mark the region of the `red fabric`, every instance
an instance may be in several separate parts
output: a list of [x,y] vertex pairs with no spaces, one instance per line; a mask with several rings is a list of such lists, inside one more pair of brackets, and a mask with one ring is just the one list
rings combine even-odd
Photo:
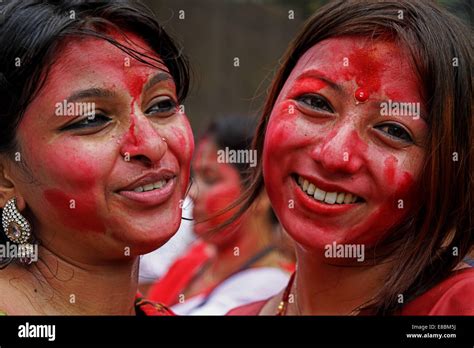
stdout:
[[205,243],[199,242],[193,245],[185,255],[174,262],[166,274],[152,285],[148,293],[147,298],[153,301],[159,302],[167,306],[171,306],[175,304],[179,301],[179,296],[186,287],[193,277],[210,257],[210,254]]
[[[399,314],[400,315],[474,315],[474,267],[454,271],[451,276],[444,280],[434,287],[405,305]],[[256,302],[235,308],[227,313],[227,315],[258,315],[268,300]]]
[[400,315],[474,315],[474,268],[471,267],[455,271],[451,276],[404,306],[401,311]]
[[165,306],[159,303],[155,303],[151,301],[144,299],[140,293],[137,293],[135,297],[135,308],[137,316],[175,316],[176,314],[171,310]]

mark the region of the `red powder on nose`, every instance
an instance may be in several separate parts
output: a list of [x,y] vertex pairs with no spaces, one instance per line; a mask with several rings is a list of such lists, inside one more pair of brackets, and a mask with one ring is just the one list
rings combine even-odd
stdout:
[[352,153],[356,153],[361,154],[366,152],[368,148],[368,146],[359,136],[357,132],[358,131],[353,130],[350,135],[347,139],[344,145],[344,149],[346,149],[352,152]]
[[[61,221],[65,226],[83,232],[90,231],[98,233],[105,233],[105,228],[100,218],[99,218],[94,200],[94,196],[87,192],[80,196],[69,196],[57,189],[50,189],[43,192],[46,199],[56,210]],[[74,200],[74,208],[71,207],[71,200]]]
[[138,145],[138,140],[135,134],[135,116],[133,110],[133,105],[134,101],[132,101],[131,106],[132,109],[131,114],[131,121],[128,134],[127,135],[128,140],[136,146]]

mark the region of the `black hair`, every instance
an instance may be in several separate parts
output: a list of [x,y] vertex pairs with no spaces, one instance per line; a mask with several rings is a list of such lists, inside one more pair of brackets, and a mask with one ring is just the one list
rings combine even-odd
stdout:
[[89,36],[101,38],[109,42],[141,62],[154,66],[150,61],[160,64],[156,59],[142,54],[118,42],[106,34],[112,29],[121,32],[129,31],[142,38],[160,57],[174,79],[177,89],[177,95],[180,102],[186,97],[189,87],[189,69],[187,60],[171,38],[158,23],[150,9],[138,1],[131,0],[99,1],[74,0],[70,1],[58,1],[26,0],[0,5],[0,10],[4,18],[0,22],[0,46],[2,50],[0,57],[0,153],[11,152],[16,148],[15,136],[16,130],[27,107],[37,94],[44,84],[55,55],[60,49],[66,38]]
[[[238,151],[240,150],[251,151],[251,147],[257,124],[257,120],[255,118],[240,116],[225,116],[211,122],[207,129],[202,136],[203,138],[210,137],[217,147],[217,150],[224,150],[226,149]],[[238,163],[232,163],[238,170],[242,180],[246,183],[249,173],[250,167],[250,163]]]

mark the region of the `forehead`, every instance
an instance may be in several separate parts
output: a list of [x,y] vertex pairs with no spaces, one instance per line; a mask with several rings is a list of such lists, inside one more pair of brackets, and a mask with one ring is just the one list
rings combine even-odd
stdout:
[[49,72],[45,87],[50,90],[55,90],[59,92],[67,86],[74,87],[74,84],[81,83],[87,83],[97,85],[102,85],[108,82],[115,86],[125,84],[127,77],[131,77],[136,74],[150,74],[155,71],[160,70],[167,71],[167,69],[161,61],[159,56],[140,38],[130,33],[127,33],[127,39],[118,34],[113,34],[112,37],[121,44],[138,52],[147,55],[161,62],[155,62],[150,59],[142,57],[145,60],[161,68],[160,69],[154,68],[147,64],[138,61],[108,41],[99,38],[89,37],[80,37],[67,38],[62,47],[54,58],[54,62]]
[[358,36],[349,36],[331,38],[317,43],[302,55],[286,82],[292,82],[300,76],[311,70],[316,70],[327,76],[335,82],[353,81],[358,85],[362,84],[365,80],[376,86],[380,93],[386,92],[396,98],[402,97],[419,100],[420,84],[412,66],[408,50],[393,40],[372,39]]

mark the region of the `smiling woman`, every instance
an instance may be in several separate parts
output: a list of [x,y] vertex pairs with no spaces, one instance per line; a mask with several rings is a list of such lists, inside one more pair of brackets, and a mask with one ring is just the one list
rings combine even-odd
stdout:
[[[177,231],[181,220],[181,202],[187,190],[194,142],[187,118],[179,106],[187,94],[189,82],[187,61],[147,8],[135,1],[106,2],[74,1],[16,1],[4,6],[5,20],[1,25],[0,42],[3,51],[0,57],[0,206],[9,208],[3,210],[5,234],[1,240],[27,250],[30,245],[38,245],[39,261],[31,264],[33,254],[23,253],[21,259],[26,267],[12,258],[3,258],[3,269],[0,274],[0,308],[10,314],[119,314],[150,313],[150,304],[140,299],[136,307],[138,256],[160,247]],[[158,313],[167,313],[163,307],[156,306]],[[58,104],[63,105],[63,112],[58,115]]]
[[[474,271],[463,261],[473,247],[473,215],[474,197],[473,182],[472,45],[467,29],[446,11],[429,1],[332,1],[314,14],[290,46],[272,85],[254,141],[260,160],[255,170],[253,184],[238,204],[245,203],[235,220],[265,188],[280,222],[296,243],[297,270],[284,291],[271,299],[233,310],[230,314],[325,315],[392,314],[413,315],[447,315],[474,314]],[[399,113],[400,106],[412,105],[411,112]]]

